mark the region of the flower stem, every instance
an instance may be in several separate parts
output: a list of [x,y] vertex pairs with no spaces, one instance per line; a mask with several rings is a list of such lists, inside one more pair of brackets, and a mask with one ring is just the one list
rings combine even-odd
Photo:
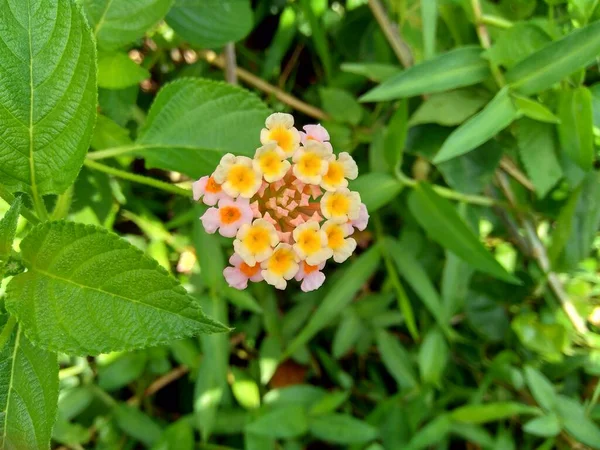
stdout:
[[85,166],[91,169],[97,170],[119,178],[125,179],[137,183],[153,187],[170,193],[187,197],[192,197],[192,191],[181,188],[175,185],[151,178],[134,174],[99,163],[98,163],[87,158],[84,163]]

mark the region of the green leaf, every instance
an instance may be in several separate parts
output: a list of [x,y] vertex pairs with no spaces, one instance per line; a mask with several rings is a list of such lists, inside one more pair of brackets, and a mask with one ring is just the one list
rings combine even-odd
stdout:
[[102,389],[108,391],[113,391],[121,388],[136,380],[142,376],[146,367],[147,359],[147,355],[145,351],[137,351],[119,355],[116,359],[98,367],[98,386]]
[[585,27],[575,31],[535,52],[519,63],[506,73],[506,79],[513,88],[523,94],[528,95],[539,92],[551,87],[555,83],[580,69],[584,68],[595,59],[600,52],[600,22],[596,22]]
[[390,119],[388,124],[385,129],[384,140],[384,155],[389,167],[393,169],[399,166],[402,162],[409,127],[408,120],[408,100],[402,100],[398,102],[398,107]]
[[484,81],[490,74],[488,65],[481,55],[481,47],[468,46],[455,49],[412,67],[388,79],[361,97],[359,101],[368,102],[385,101],[425,94],[440,92],[471,85]]
[[2,315],[0,321],[3,326],[0,336],[0,449],[50,449],[50,441],[56,415],[58,396],[58,365],[56,355],[31,344],[25,335],[22,328],[12,316]]
[[6,308],[21,322],[28,338],[41,347],[72,354],[96,354],[156,345],[200,333],[210,333],[226,331],[224,326],[206,317],[192,297],[154,261],[126,241],[98,227],[64,222],[50,222],[35,227],[21,243],[22,258],[29,271],[12,278],[7,290]]
[[355,260],[351,264],[332,286],[319,305],[307,324],[296,336],[289,345],[285,352],[284,357],[288,357],[305,344],[344,310],[352,301],[355,295],[363,285],[373,274],[378,268],[381,256],[378,246],[373,246],[367,251]]
[[410,362],[410,358],[407,352],[396,337],[383,330],[378,330],[376,334],[377,347],[381,355],[384,366],[396,381],[398,385],[401,389],[412,389],[418,386],[418,382],[414,368]]
[[530,366],[525,366],[524,370],[525,378],[528,387],[536,401],[541,407],[548,411],[554,411],[558,401],[556,392],[554,387],[546,377],[539,371]]
[[294,6],[288,6],[283,9],[279,18],[279,22],[276,33],[272,41],[265,54],[265,59],[261,73],[261,78],[267,79],[280,74],[282,61],[289,49],[298,31],[297,22],[297,15]]
[[385,173],[372,172],[359,176],[357,179],[350,182],[349,188],[360,193],[362,203],[366,205],[368,210],[371,214],[392,201],[401,191],[403,187],[401,183],[394,177]]
[[257,409],[260,405],[260,394],[258,385],[248,374],[238,368],[232,367],[233,381],[231,386],[234,397],[240,405],[246,409]]
[[0,180],[9,190],[29,193],[37,197],[47,194],[61,194],[74,182],[82,165],[91,137],[96,114],[96,58],[93,37],[79,8],[71,0],[58,0],[36,4],[19,0],[7,0],[0,3],[0,15],[2,23],[0,30],[0,168]]
[[155,100],[137,140],[136,153],[145,158],[148,166],[182,172],[194,178],[198,178],[213,171],[223,155],[228,152],[240,155],[253,156],[255,149],[260,145],[259,134],[269,113],[267,107],[253,94],[246,90],[225,83],[202,79],[180,79],[162,88]]
[[307,414],[305,410],[302,406],[284,406],[276,409],[263,415],[245,427],[245,431],[253,434],[281,439],[288,439],[304,435],[308,430],[309,427]]
[[535,188],[536,193],[539,198],[543,198],[558,182],[562,178],[563,174],[561,166],[556,153],[556,135],[553,125],[543,123],[527,118],[522,118],[517,123],[517,139],[519,156],[523,165]]
[[555,436],[559,434],[561,430],[561,426],[560,422],[558,418],[554,413],[550,415],[544,416],[532,419],[523,425],[523,430],[528,433],[538,436],[545,437],[551,437]]
[[587,417],[583,406],[573,399],[565,396],[559,395],[557,404],[559,417],[563,424],[564,429],[578,441],[594,449],[600,449],[600,428],[591,420]]
[[416,450],[430,447],[442,441],[451,431],[452,422],[447,414],[442,414],[430,422],[418,431],[411,439],[408,445],[408,449],[412,450]]
[[431,238],[454,253],[477,269],[509,283],[520,284],[520,280],[505,270],[484,247],[477,237],[458,214],[451,203],[434,192],[430,186],[424,183],[419,183],[409,197],[408,203],[412,213]]
[[343,414],[334,414],[322,415],[312,419],[309,424],[309,428],[312,435],[318,439],[326,442],[349,445],[354,444],[362,444],[378,438],[378,430],[372,426],[349,415]]
[[325,396],[311,407],[309,413],[312,417],[321,416],[327,414],[332,413],[339,407],[347,401],[350,395],[350,391],[332,391]]
[[559,257],[560,257],[571,235],[573,228],[573,223],[575,219],[576,210],[582,190],[582,186],[581,186],[572,192],[567,201],[561,209],[555,224],[552,236],[551,244],[548,249],[548,254],[552,267],[555,267]]
[[561,91],[560,96],[558,109],[561,122],[558,127],[561,148],[571,160],[584,170],[588,171],[592,168],[594,161],[594,147],[593,124],[592,99],[590,91],[584,87],[579,87],[574,89]]
[[161,20],[171,7],[173,0],[83,0],[83,5],[90,24],[94,31],[99,48],[109,50],[116,50],[144,36],[145,32]]
[[373,81],[382,82],[401,72],[402,68],[396,65],[377,63],[349,63],[341,63],[340,69],[344,72],[350,73],[366,77]]
[[[197,258],[200,265],[202,279],[210,289],[220,289],[224,284],[223,270],[225,269],[226,264],[222,249],[219,242],[219,238],[206,232],[200,220],[196,220],[193,225],[193,241],[195,246]],[[194,209],[196,217],[200,218],[205,210],[205,206],[197,205]]]
[[563,325],[556,323],[552,324],[540,323],[535,313],[524,313],[513,319],[511,326],[524,346],[538,353],[545,359],[551,362],[561,362],[563,359],[563,350],[567,348],[569,342],[567,332]]
[[20,209],[22,205],[22,201],[19,196],[13,203],[10,208],[0,220],[0,279],[2,275],[2,263],[6,262],[12,251],[12,247],[17,227]]
[[334,120],[351,124],[352,125],[358,125],[362,118],[364,112],[363,108],[348,91],[337,88],[320,88],[319,93],[322,105],[326,112],[329,113]]
[[175,0],[175,4],[169,12],[166,19],[168,24],[189,43],[201,47],[213,48],[222,46],[227,43],[241,40],[251,31],[253,24],[253,19],[250,0]]
[[151,450],[171,450],[175,449],[180,450],[195,450],[195,441],[194,430],[189,421],[184,418],[182,418],[165,429],[160,438],[152,447]]
[[312,0],[299,0],[299,5],[303,12],[306,20],[310,26],[311,37],[316,51],[322,63],[325,74],[325,78],[329,79],[333,71],[331,59],[331,51],[328,45],[327,40],[326,33],[323,25],[320,21],[315,11],[318,7]]
[[439,386],[448,361],[449,351],[448,346],[441,332],[437,329],[433,327],[426,335],[419,349],[418,362],[421,376],[421,380],[425,383],[431,384]]
[[437,11],[438,9],[437,0],[429,0],[421,3],[421,16],[423,23],[423,43],[425,59],[430,59],[435,56],[436,33],[437,29]]
[[356,343],[365,329],[362,321],[354,311],[350,310],[342,318],[334,336],[332,348],[332,354],[334,358],[339,359],[351,349]]
[[553,114],[547,107],[540,103],[525,97],[513,94],[512,97],[514,104],[522,115],[541,122],[553,123],[555,124],[560,123],[560,119]]
[[471,151],[492,138],[501,131],[508,126],[519,116],[519,112],[512,102],[509,92],[507,88],[503,88],[485,107],[482,111],[472,117],[451,133],[434,159],[434,163],[439,163],[456,157]]
[[136,63],[125,53],[118,52],[116,53],[101,53],[98,57],[98,85],[100,88],[113,89],[122,89],[139,84],[142,81],[150,77],[149,71]]
[[517,415],[536,415],[540,414],[540,409],[523,404],[514,402],[497,402],[478,405],[467,405],[454,409],[451,413],[452,419],[456,421],[474,424],[480,424],[497,421],[510,418]]
[[597,83],[592,86],[588,87],[592,95],[592,100],[593,116],[594,126],[600,128],[600,83]]
[[445,126],[454,126],[459,125],[478,111],[489,101],[490,97],[488,93],[482,89],[464,88],[448,92],[433,94],[424,101],[411,117],[409,123],[412,126],[427,123],[435,123]]
[[468,323],[474,330],[490,341],[502,341],[505,337],[510,325],[507,313],[502,305],[495,301],[486,294],[472,291],[468,291],[466,297],[463,301],[466,307],[465,310]]
[[514,26],[501,32],[491,48],[485,52],[485,56],[489,58],[494,64],[510,68],[522,60],[551,42],[551,39],[546,32],[536,25],[529,23],[518,23]]
[[150,417],[138,409],[125,404],[118,404],[113,410],[117,425],[126,434],[141,442],[148,447],[158,442],[162,433],[161,427]]

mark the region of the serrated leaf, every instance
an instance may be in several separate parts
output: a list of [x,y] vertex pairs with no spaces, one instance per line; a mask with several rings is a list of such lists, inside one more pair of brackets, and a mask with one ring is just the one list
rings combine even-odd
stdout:
[[450,413],[452,419],[461,422],[475,424],[479,424],[506,419],[518,415],[537,415],[542,412],[537,408],[515,402],[497,402],[477,405],[467,405],[455,409]]
[[581,168],[586,171],[591,169],[595,159],[593,127],[592,97],[590,91],[584,87],[580,87],[573,89],[561,91],[559,101],[559,115],[561,122],[558,126],[559,137],[562,151],[574,162]]
[[174,0],[83,0],[83,4],[86,14],[95,34],[99,48],[110,50],[118,49],[142,37],[148,29],[160,21],[170,9]]
[[516,90],[526,95],[537,93],[546,89],[579,69],[583,68],[594,60],[600,52],[600,22],[596,22],[575,31],[535,52],[519,63],[506,73],[506,81]]
[[202,47],[214,48],[219,47],[229,42],[235,42],[241,40],[252,30],[253,18],[249,0],[176,0],[166,19],[168,24],[180,35],[192,44]]
[[333,413],[333,414],[322,415],[312,419],[309,424],[309,428],[312,435],[322,441],[340,444],[363,444],[377,438],[379,433],[376,428],[349,415]]
[[224,153],[230,152],[239,155],[253,156],[255,150],[260,144],[259,135],[269,111],[258,97],[246,90],[225,83],[202,79],[180,79],[164,87],[157,96],[137,140],[137,154],[145,158],[148,166],[181,172],[195,178],[202,176],[213,171]]
[[65,222],[50,222],[35,227],[21,243],[22,258],[29,271],[12,278],[7,290],[6,308],[20,321],[28,337],[41,347],[72,354],[96,354],[156,345],[200,333],[210,333],[226,331],[224,326],[208,318],[190,295],[153,260],[129,243],[99,227]]
[[0,336],[0,448],[4,450],[37,449],[49,449],[53,426],[56,415],[58,396],[58,366],[56,354],[48,352],[32,345],[15,319],[7,315],[1,315],[0,322],[3,326]]
[[37,3],[14,0],[0,2],[0,124],[0,176],[2,183],[11,191],[25,192],[37,196],[62,193],[73,183],[82,165],[91,138],[96,112],[96,67],[95,48],[90,30],[78,7],[70,0],[60,0]]
[[482,111],[472,117],[451,133],[434,159],[434,163],[439,163],[456,157],[471,151],[492,138],[501,131],[512,123],[519,115],[518,109],[514,106],[507,88],[503,88],[485,107]]
[[478,270],[489,274],[497,278],[513,284],[520,284],[519,280],[513,275],[509,274],[492,256],[458,214],[456,210],[450,202],[436,194],[428,184],[420,183],[410,195],[408,203],[412,213],[431,238],[457,255]]
[[142,81],[150,77],[149,71],[143,67],[135,63],[127,54],[120,52],[114,53],[101,53],[98,57],[98,85],[100,88],[113,89],[122,89],[139,84]]
[[285,357],[288,357],[309,341],[315,335],[331,321],[338,316],[341,312],[353,299],[355,294],[377,269],[381,258],[380,251],[377,246],[373,246],[366,252],[356,259],[330,289],[328,293],[322,300],[318,308],[312,315],[309,321],[306,325],[296,336],[289,345],[285,352]]
[[2,274],[3,263],[6,262],[12,251],[12,246],[16,231],[20,209],[22,205],[22,201],[19,196],[13,203],[10,208],[0,220],[0,279]]
[[471,85],[484,81],[490,74],[488,65],[481,55],[482,51],[480,47],[468,46],[466,47],[458,48],[410,68],[388,79],[361,97],[359,101],[366,102],[385,101],[425,94],[440,92]]
[[556,134],[553,125],[538,122],[528,118],[522,118],[517,123],[517,139],[519,156],[528,175],[531,179],[538,197],[543,198],[558,182],[562,178],[563,174],[561,166],[556,154]]

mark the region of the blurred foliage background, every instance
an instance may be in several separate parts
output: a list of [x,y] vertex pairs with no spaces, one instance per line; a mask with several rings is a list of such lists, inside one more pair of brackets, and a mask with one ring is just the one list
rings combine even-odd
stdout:
[[[53,434],[55,448],[218,450],[385,449],[600,449],[600,303],[599,249],[600,187],[596,164],[600,133],[600,9],[598,0],[252,0],[80,0],[98,42],[99,115],[91,151],[73,189],[58,198],[54,216],[108,227],[145,251],[185,284],[210,315],[235,328],[230,334],[186,339],[163,347],[84,358],[61,356],[59,414]],[[325,287],[309,294],[293,288],[279,293],[262,283],[240,292],[227,287],[222,276],[230,244],[218,236],[205,234],[198,219],[203,209],[188,198],[191,181],[213,170],[216,150],[254,152],[261,124],[270,110],[294,113],[298,126],[319,122],[328,128],[335,151],[350,151],[359,164],[361,176],[353,183],[372,213],[369,228],[358,235],[358,253],[342,266],[328,267]],[[227,118],[238,113],[246,118],[244,129],[228,126]],[[226,81],[253,91],[262,101],[240,89],[206,80]],[[157,124],[161,113],[172,116],[169,127]]]

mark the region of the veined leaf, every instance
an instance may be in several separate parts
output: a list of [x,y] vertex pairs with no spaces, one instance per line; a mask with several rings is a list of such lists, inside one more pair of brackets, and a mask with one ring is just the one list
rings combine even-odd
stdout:
[[215,48],[230,42],[235,42],[242,39],[251,31],[253,23],[252,11],[249,0],[175,0],[175,3],[167,16],[167,23],[180,35],[192,44],[202,47]]
[[146,31],[162,19],[172,6],[174,0],[83,0],[83,4],[86,14],[95,34],[99,48],[110,50],[118,49],[144,36]]
[[14,318],[5,314],[0,317],[0,323],[3,327],[0,333],[0,448],[8,450],[33,449],[49,449],[53,426],[56,415],[58,396],[58,366],[56,354],[48,352],[31,344]]
[[224,153],[229,152],[252,156],[259,144],[258,133],[270,111],[255,95],[241,88],[224,83],[201,79],[181,79],[168,85],[161,90],[156,98],[138,138],[137,145],[133,150],[146,160],[148,166],[177,171],[197,178],[213,171]]
[[412,213],[431,238],[457,255],[478,270],[515,285],[521,283],[514,275],[509,274],[494,258],[481,243],[478,238],[464,222],[450,202],[436,194],[429,185],[420,182],[410,196],[408,203]]
[[4,0],[0,5],[0,114],[0,180],[9,190],[29,193],[38,196],[62,193],[73,183],[81,167],[91,138],[96,112],[96,56],[92,35],[80,10],[71,0],[42,1],[34,8],[34,1]]
[[506,73],[506,79],[515,90],[527,95],[543,91],[562,79],[592,62],[600,52],[600,22],[595,22],[581,29],[574,31],[561,39],[550,44],[527,57]]
[[391,100],[430,93],[440,92],[456,88],[475,84],[484,81],[490,74],[487,62],[481,56],[482,51],[480,47],[469,46],[456,49],[414,66],[388,79],[380,85],[368,92],[359,99],[363,102],[370,102]]
[[6,308],[20,321],[27,335],[35,344],[45,348],[77,355],[102,353],[156,345],[195,334],[227,331],[224,326],[206,317],[192,297],[154,261],[126,241],[98,227],[64,222],[49,222],[34,228],[21,243],[22,257],[28,271],[12,279],[7,290]]
[[584,87],[579,87],[574,89],[561,91],[559,105],[559,114],[561,121],[558,127],[561,148],[571,160],[584,170],[589,170],[593,167],[594,156],[593,116],[592,109],[592,97],[590,91]]
[[492,138],[509,125],[519,116],[519,111],[514,105],[509,94],[508,88],[503,88],[486,106],[482,111],[472,117],[451,133],[434,159],[434,163],[439,163],[453,158],[471,151]]
[[11,254],[13,241],[15,236],[22,201],[20,197],[13,202],[10,208],[0,220],[0,280],[2,275],[2,263],[6,261]]

